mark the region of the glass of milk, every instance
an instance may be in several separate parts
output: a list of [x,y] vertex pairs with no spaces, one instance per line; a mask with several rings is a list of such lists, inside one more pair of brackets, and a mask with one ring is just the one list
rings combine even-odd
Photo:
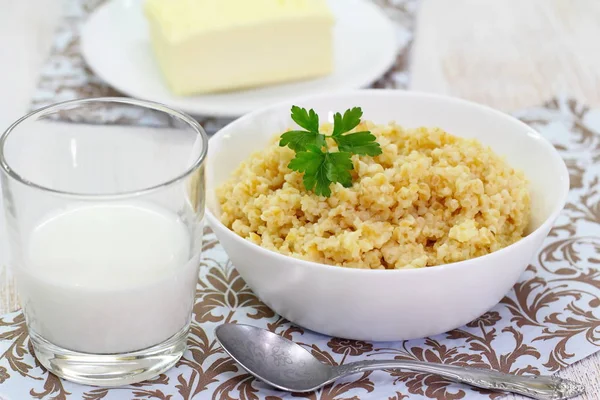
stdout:
[[102,98],[66,102],[35,111],[16,122],[0,137],[0,160],[2,175],[2,196],[5,212],[10,258],[35,355],[43,366],[56,375],[75,382],[101,386],[114,386],[130,384],[155,377],[173,366],[184,353],[194,303],[202,238],[204,207],[204,161],[209,141],[201,126],[189,116],[158,104],[123,98]]

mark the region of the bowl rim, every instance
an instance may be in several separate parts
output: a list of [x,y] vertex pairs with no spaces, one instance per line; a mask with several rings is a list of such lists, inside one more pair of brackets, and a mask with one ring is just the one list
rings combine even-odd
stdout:
[[358,89],[292,98],[251,112],[229,123],[212,136],[209,141],[209,154],[206,165],[207,171],[210,167],[211,162],[210,151],[210,142],[217,141],[237,125],[249,121],[257,116],[296,102],[306,102],[312,99],[334,98],[355,95],[379,96],[394,95],[409,97],[417,97],[457,103],[472,108],[477,111],[483,111],[499,118],[509,119],[513,123],[522,127],[535,137],[540,145],[544,146],[561,170],[562,193],[549,216],[534,230],[518,241],[494,252],[481,256],[465,260],[434,266],[420,268],[386,269],[349,268],[336,265],[325,264],[293,257],[267,249],[241,237],[224,225],[212,212],[207,204],[205,208],[207,219],[213,231],[218,229],[226,232],[244,247],[250,250],[261,252],[266,256],[274,258],[283,267],[291,261],[301,264],[307,268],[332,271],[336,270],[351,274],[413,274],[434,273],[429,271],[435,271],[442,272],[451,269],[469,268],[474,263],[489,261],[502,257],[506,254],[527,246],[531,242],[537,239],[544,230],[549,231],[563,209],[566,203],[570,188],[570,177],[566,164],[554,146],[536,130],[513,116],[488,106],[460,98],[446,95],[424,92],[393,89]]

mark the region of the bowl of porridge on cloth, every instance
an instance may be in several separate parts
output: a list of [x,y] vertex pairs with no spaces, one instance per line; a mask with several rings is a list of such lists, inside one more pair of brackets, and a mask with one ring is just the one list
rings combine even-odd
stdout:
[[515,283],[541,245],[565,203],[570,183],[566,166],[552,145],[529,126],[499,111],[460,99],[428,94],[390,90],[363,90],[315,96],[279,104],[248,114],[225,127],[210,140],[207,168],[207,219],[237,270],[257,296],[277,313],[300,326],[329,335],[352,339],[381,341],[402,340],[438,334],[463,325],[495,306]]

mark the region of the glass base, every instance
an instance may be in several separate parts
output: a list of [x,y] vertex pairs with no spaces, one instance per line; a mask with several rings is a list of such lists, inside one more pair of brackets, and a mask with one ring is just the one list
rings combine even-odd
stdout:
[[128,385],[154,378],[174,366],[186,350],[186,344],[189,326],[185,328],[164,342],[146,349],[120,354],[94,354],[77,352],[59,347],[49,342],[34,332],[29,332],[36,358],[50,372],[69,381],[87,385],[109,387]]

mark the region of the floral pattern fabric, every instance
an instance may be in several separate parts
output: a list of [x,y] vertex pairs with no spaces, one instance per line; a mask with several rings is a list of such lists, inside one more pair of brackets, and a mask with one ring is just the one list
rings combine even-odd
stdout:
[[154,380],[122,388],[105,389],[82,386],[63,381],[48,373],[38,364],[32,354],[23,317],[19,312],[0,317],[0,398],[14,400],[30,398],[47,399],[123,400],[128,399],[274,400],[304,398],[314,400],[371,399],[414,399],[455,400],[496,399],[503,395],[451,383],[433,375],[393,370],[370,372],[347,377],[315,393],[293,394],[277,391],[252,378],[221,350],[214,337],[214,330],[219,324],[227,322],[247,323],[267,329],[299,343],[325,364],[338,365],[366,359],[403,359],[491,369],[516,374],[551,374],[600,350],[600,112],[566,99],[555,99],[540,107],[517,113],[517,117],[531,125],[552,141],[567,163],[571,177],[571,191],[565,208],[540,251],[515,286],[496,307],[461,328],[433,337],[394,343],[372,343],[333,338],[314,333],[293,325],[276,315],[255,296],[238,274],[213,234],[207,229],[192,330],[188,340],[189,349],[177,366]]
[[[367,359],[407,359],[492,369],[517,374],[544,374],[553,373],[600,350],[600,113],[568,99],[555,99],[542,106],[515,114],[553,142],[567,163],[571,178],[571,190],[568,203],[539,253],[515,286],[495,308],[463,327],[434,337],[395,343],[373,343],[332,338],[314,333],[293,325],[276,315],[256,297],[240,277],[212,233],[205,235],[204,256],[198,284],[192,331],[188,340],[188,351],[176,367],[153,380],[121,388],[103,389],[72,384],[47,373],[33,357],[23,316],[19,311],[0,317],[0,400],[40,399],[128,400],[133,399],[184,400],[196,399],[227,400],[274,400],[303,398],[315,400],[369,399],[380,400],[424,399],[447,400],[497,399],[503,395],[453,384],[433,375],[391,370],[365,373],[343,379],[313,394],[291,394],[273,390],[250,376],[222,352],[214,338],[214,328],[224,322],[247,323],[268,329],[299,343],[324,363],[336,365]],[[54,102],[78,98],[122,95],[106,85],[88,69],[79,52],[79,30],[86,16],[106,0],[67,0],[65,17],[58,30],[52,53],[42,72],[32,103],[32,110]],[[395,66],[373,86],[381,88],[405,88],[409,78],[406,68],[412,36],[412,25],[419,0],[376,0],[398,24],[398,36],[402,47]],[[208,132],[213,133],[230,120],[197,116]],[[113,115],[94,116],[124,123],[131,117],[117,112]]]

